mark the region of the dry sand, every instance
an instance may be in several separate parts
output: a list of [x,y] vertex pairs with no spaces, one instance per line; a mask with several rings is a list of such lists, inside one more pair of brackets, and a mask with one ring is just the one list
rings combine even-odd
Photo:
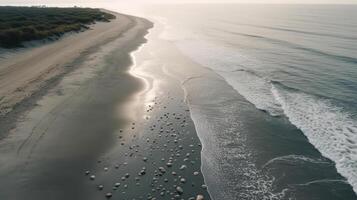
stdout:
[[113,12],[117,17],[109,23],[99,22],[92,26],[91,29],[77,34],[72,34],[63,38],[58,41],[38,47],[25,50],[14,54],[1,61],[0,68],[0,116],[3,116],[12,111],[13,107],[40,89],[44,85],[46,81],[54,77],[62,74],[69,70],[72,66],[73,61],[83,54],[87,53],[90,49],[106,43],[119,36],[130,28],[134,26],[134,22],[131,17]]

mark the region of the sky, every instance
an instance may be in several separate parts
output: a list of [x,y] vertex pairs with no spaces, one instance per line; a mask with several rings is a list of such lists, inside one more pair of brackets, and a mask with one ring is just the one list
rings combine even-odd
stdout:
[[9,4],[17,4],[15,3],[24,4],[48,4],[55,3],[53,4],[66,3],[93,3],[97,2],[104,3],[111,3],[109,2],[118,3],[126,3],[130,2],[139,3],[181,3],[185,2],[186,3],[263,3],[267,4],[274,3],[281,3],[288,4],[292,3],[297,4],[357,4],[357,0],[0,0],[0,5]]

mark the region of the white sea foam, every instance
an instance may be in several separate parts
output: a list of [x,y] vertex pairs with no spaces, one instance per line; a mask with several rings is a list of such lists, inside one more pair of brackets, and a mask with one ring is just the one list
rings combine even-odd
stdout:
[[210,68],[223,77],[229,84],[249,101],[253,103],[258,109],[266,111],[273,116],[277,116],[283,114],[281,107],[271,93],[270,81],[260,76],[249,69],[258,64],[248,57],[245,56],[234,50],[227,47],[218,47],[212,44],[205,42],[186,42],[188,41],[178,43],[179,48],[189,56],[202,65]]
[[227,47],[221,47],[207,42],[187,41],[177,42],[178,47],[187,55],[200,64],[211,69],[221,76],[239,93],[252,103],[259,109],[267,111],[270,115],[276,115],[285,114],[296,127],[302,130],[312,144],[326,157],[334,161],[338,172],[345,177],[352,186],[357,194],[357,122],[347,113],[327,101],[312,95],[290,89],[271,82],[268,78],[259,75],[256,71],[258,62],[252,61],[252,59],[240,54],[236,49],[231,49]]
[[282,156],[274,158],[265,163],[262,167],[263,168],[265,168],[275,163],[281,162],[286,163],[292,164],[297,163],[295,164],[300,164],[304,162],[307,162],[315,164],[327,164],[331,163],[329,162],[326,160],[325,160],[314,158],[309,157],[301,155],[285,155],[287,156]]
[[339,173],[344,176],[353,187],[355,192],[357,192],[357,123],[346,113],[326,100],[320,99],[314,96],[306,94],[301,92],[285,90],[273,84],[272,93],[282,106],[285,114],[293,124],[303,131],[313,145],[326,157],[331,159],[336,163],[336,167]]
[[[246,145],[246,135],[239,132],[240,126],[236,113],[239,109],[238,102],[230,101],[229,94],[233,89],[222,91],[222,93],[218,92],[221,98],[213,98],[217,93],[210,93],[211,86],[203,83],[198,85],[194,84],[195,81],[188,81],[184,86],[189,94],[196,93],[197,89],[202,92],[202,96],[198,95],[188,95],[188,99],[192,118],[195,124],[196,130],[203,145],[202,154],[203,172],[208,185],[210,193],[214,199],[225,199],[229,200],[238,199],[251,199],[274,200],[284,199],[286,189],[279,191],[274,191],[274,178],[268,175],[262,170],[254,164],[252,154]],[[221,84],[225,81],[217,81],[216,84]],[[201,83],[206,80],[199,79]]]
[[295,186],[309,186],[315,184],[328,184],[335,183],[344,184],[348,184],[345,180],[341,180],[339,179],[335,180],[327,179],[324,179],[320,180],[316,180],[301,184],[295,184]]

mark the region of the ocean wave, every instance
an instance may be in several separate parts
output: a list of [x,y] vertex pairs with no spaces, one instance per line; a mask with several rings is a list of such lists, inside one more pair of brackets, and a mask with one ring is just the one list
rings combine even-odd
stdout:
[[335,106],[326,99],[322,99],[312,95],[301,92],[284,90],[281,86],[272,84],[272,92],[277,101],[281,104],[285,114],[294,125],[301,130],[302,130],[309,140],[324,156],[334,161],[338,172],[345,177],[352,186],[355,192],[357,192],[357,123],[348,113],[344,112],[339,108]]
[[282,156],[274,158],[266,162],[262,167],[263,168],[269,167],[270,165],[278,163],[283,163],[294,164],[298,165],[306,163],[306,162],[314,164],[331,164],[325,159],[308,157],[303,155],[284,155],[286,156]]
[[251,66],[256,64],[243,55],[230,50],[215,46],[207,46],[207,44],[193,43],[185,43],[178,46],[182,51],[200,64],[211,69],[221,76],[232,87],[240,94],[259,109],[265,111],[273,116],[278,116],[285,115],[289,120],[293,124],[306,135],[310,143],[314,145],[323,155],[336,163],[337,171],[348,180],[357,194],[357,124],[356,120],[352,118],[350,114],[338,107],[326,98],[311,94],[286,86],[279,81],[275,81],[261,75],[257,72]]
[[316,180],[301,184],[296,184],[293,186],[308,186],[316,184],[349,184],[346,180],[336,179],[337,180],[333,179],[323,179],[319,180]]
[[233,25],[242,26],[246,26],[258,28],[281,31],[295,33],[310,35],[319,36],[330,37],[338,39],[355,40],[357,40],[357,37],[352,37],[343,35],[331,34],[319,32],[305,31],[295,29],[287,28],[276,27],[263,25],[259,25],[240,23],[235,23],[223,20],[219,20],[222,22],[227,23]]
[[332,59],[342,61],[347,63],[356,64],[357,62],[357,58],[346,56],[334,54],[316,49],[307,47],[306,46],[302,46],[295,43],[290,42],[283,40],[276,39],[268,37],[257,35],[244,33],[236,31],[231,31],[220,29],[212,28],[212,29],[217,31],[240,36],[253,38],[255,39],[259,39],[273,44],[277,44],[283,46],[293,49],[302,51],[319,56],[321,56]]
[[[228,101],[218,104],[211,100],[215,98],[216,93],[210,93],[210,85],[203,84],[198,88],[202,93],[210,95],[208,98],[196,98],[190,95],[188,99],[188,104],[190,108],[191,117],[194,122],[196,130],[203,145],[202,154],[202,170],[205,177],[205,180],[209,187],[209,193],[216,199],[225,199],[229,200],[238,199],[251,199],[274,200],[284,199],[286,190],[279,191],[275,191],[274,184],[274,177],[268,175],[254,164],[252,154],[246,144],[246,135],[238,132],[240,125],[237,121],[237,117],[236,113],[240,109],[236,101]],[[190,94],[195,93],[198,85],[189,81],[184,86],[185,90]],[[223,90],[223,96],[226,96]]]
[[[189,56],[202,65],[212,70],[218,74],[223,78],[236,90],[259,109],[273,116],[279,116],[283,114],[282,108],[271,93],[271,88],[270,80],[261,75],[253,70],[249,69],[257,65],[256,63],[244,55],[236,53],[231,55],[231,50],[227,48],[218,48],[207,43],[193,42],[188,43],[184,42],[185,43],[178,43],[179,48]],[[226,60],[218,60],[214,58],[223,58]],[[208,56],[210,55],[217,55],[213,58]]]
[[271,95],[270,81],[262,78],[258,76],[253,73],[246,71],[238,71],[234,72],[217,72],[226,79],[227,82],[243,96],[249,101],[254,104],[257,108],[268,113],[273,116],[279,116],[283,114],[282,108],[279,102]]

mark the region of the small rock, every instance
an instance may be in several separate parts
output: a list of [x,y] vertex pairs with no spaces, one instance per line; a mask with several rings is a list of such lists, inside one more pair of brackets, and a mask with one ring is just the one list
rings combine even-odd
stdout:
[[128,174],[127,172],[125,175],[125,178],[129,178],[130,176],[129,172]]
[[180,186],[177,186],[176,189],[177,193],[181,195],[181,193],[182,195],[184,191],[183,190]]
[[183,170],[187,168],[187,166],[186,165],[182,165],[180,168],[180,170]]
[[162,173],[166,173],[166,172],[165,168],[161,167],[159,167],[159,171]]
[[98,190],[103,190],[104,186],[102,185],[98,185]]
[[109,199],[110,198],[112,197],[112,193],[106,193],[105,197]]

